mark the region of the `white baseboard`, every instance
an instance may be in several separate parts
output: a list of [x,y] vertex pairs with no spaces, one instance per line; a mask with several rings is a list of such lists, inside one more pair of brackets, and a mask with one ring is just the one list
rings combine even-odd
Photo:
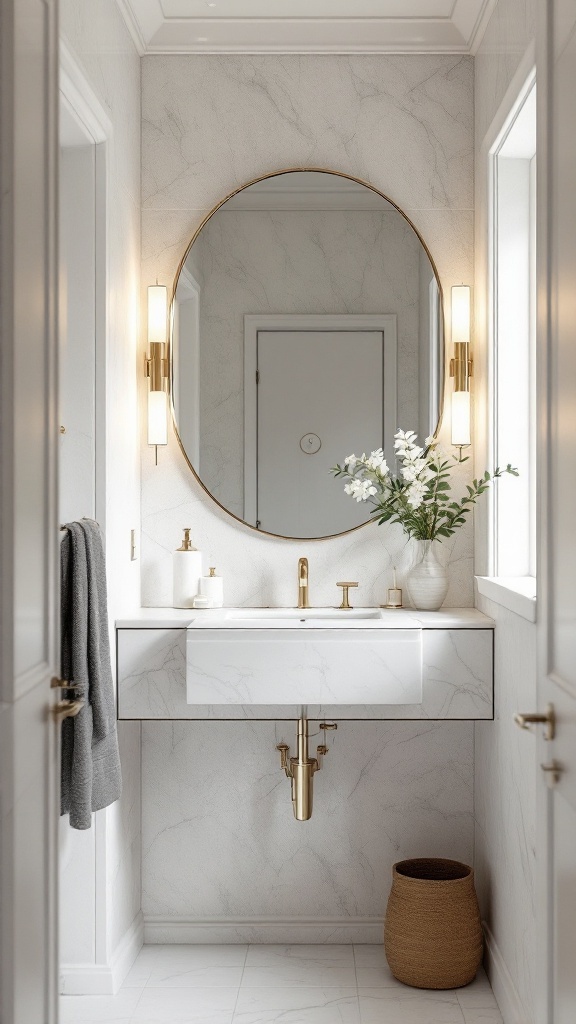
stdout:
[[144,924],[142,914],[139,913],[115,949],[108,964],[65,964],[60,966],[60,995],[113,995],[117,993],[142,947],[144,939]]
[[505,1024],[533,1024],[533,1019],[526,1011],[503,956],[487,924],[483,923],[485,939],[485,958],[484,965]]
[[321,918],[278,917],[216,918],[199,919],[183,917],[144,916],[144,943],[183,943],[190,944],[213,943],[218,944],[251,943],[323,943],[373,943],[378,944],[383,942],[383,918],[363,917]]

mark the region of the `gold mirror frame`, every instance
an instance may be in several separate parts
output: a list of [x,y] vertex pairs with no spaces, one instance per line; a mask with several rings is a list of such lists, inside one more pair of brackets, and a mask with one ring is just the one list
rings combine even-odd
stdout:
[[169,353],[170,369],[169,373],[170,403],[173,427],[182,454],[191,472],[202,489],[223,512],[241,525],[259,535],[302,543],[330,540],[352,533],[371,525],[372,520],[337,534],[311,538],[300,538],[271,533],[251,525],[229,510],[211,493],[200,478],[191,462],[185,449],[177,426],[173,397],[173,362],[171,358],[175,295],[180,275],[191,250],[200,233],[208,222],[230,199],[251,186],[265,180],[285,174],[300,172],[308,172],[329,174],[346,179],[366,187],[390,204],[404,219],[414,231],[427,255],[436,279],[439,295],[442,332],[439,408],[438,422],[432,436],[437,437],[442,426],[444,407],[446,342],[445,337],[444,298],[442,286],[436,264],[428,247],[421,234],[406,213],[387,195],[370,183],[353,175],[331,169],[313,166],[293,166],[265,174],[252,179],[232,191],[213,207],[203,219],[195,231],[178,266],[175,276],[171,295],[169,319],[170,326]]

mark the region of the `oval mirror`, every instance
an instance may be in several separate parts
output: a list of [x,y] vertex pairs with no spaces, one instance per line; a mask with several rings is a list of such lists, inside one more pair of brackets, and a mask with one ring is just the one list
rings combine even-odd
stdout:
[[172,359],[172,399],[176,427],[182,449],[198,480],[223,509],[254,529],[289,538],[320,538],[340,534],[369,522],[369,506],[352,502],[328,470],[347,455],[382,448],[393,465],[393,435],[397,428],[416,430],[421,439],[436,432],[440,415],[444,358],[442,298],[435,268],[428,251],[408,218],[383,194],[353,178],[324,170],[281,171],[249,184],[218,206],[205,220],[186,251],[177,276],[173,300]]

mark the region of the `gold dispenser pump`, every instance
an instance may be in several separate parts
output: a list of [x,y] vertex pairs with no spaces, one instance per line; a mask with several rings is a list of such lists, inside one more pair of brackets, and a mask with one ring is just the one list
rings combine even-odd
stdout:
[[[322,768],[322,758],[327,754],[328,748],[325,743],[318,745],[316,758],[309,758],[308,741],[309,737],[308,726],[308,720],[303,716],[298,720],[297,731],[297,757],[289,757],[290,747],[284,743],[278,744],[276,749],[280,751],[281,757],[281,767],[291,781],[292,793],[292,800],[294,815],[297,820],[304,821],[311,818],[313,805],[313,775]],[[319,726],[320,730],[336,730],[338,724],[322,722]]]

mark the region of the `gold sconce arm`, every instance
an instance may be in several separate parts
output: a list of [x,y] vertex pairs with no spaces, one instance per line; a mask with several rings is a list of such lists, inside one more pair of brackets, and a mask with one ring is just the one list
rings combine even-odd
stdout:
[[460,392],[469,390],[469,380],[473,375],[473,363],[470,353],[470,346],[468,342],[454,342],[454,356],[450,361],[450,375],[454,380],[454,391]]
[[169,371],[166,350],[166,344],[161,342],[151,342],[149,346],[150,350],[150,354],[145,356],[145,376],[150,380],[150,391],[162,391],[164,388],[164,381],[168,379]]

